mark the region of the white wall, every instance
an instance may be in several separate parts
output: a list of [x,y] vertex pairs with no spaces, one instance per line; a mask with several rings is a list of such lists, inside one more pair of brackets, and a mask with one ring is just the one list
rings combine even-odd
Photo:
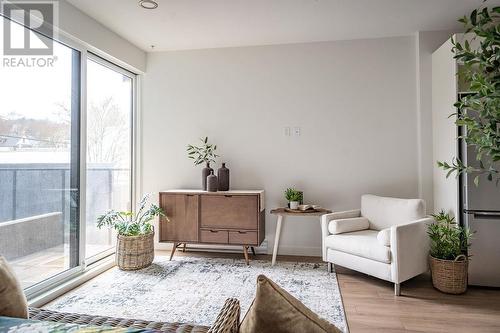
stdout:
[[[142,191],[155,193],[164,188],[199,188],[201,168],[192,165],[185,152],[185,146],[206,135],[218,146],[218,151],[231,170],[232,189],[266,189],[266,209],[284,205],[283,190],[293,185],[305,191],[305,201],[336,210],[359,208],[360,194],[367,193],[403,197],[418,197],[415,36],[407,37],[285,45],[153,53],[148,54],[148,66],[143,88],[142,144]],[[315,218],[291,218],[285,223],[279,252],[300,255],[320,255],[320,225]],[[266,238],[273,244],[276,218],[266,213]],[[301,126],[301,137],[284,137],[284,126]]]
[[433,169],[437,162],[433,160],[432,139],[432,53],[436,50],[452,36],[453,32],[449,31],[429,31],[425,32],[417,32],[415,40],[416,42],[416,62],[417,70],[416,74],[417,90],[417,119],[418,153],[419,197],[425,200],[427,204],[427,212],[430,214],[434,212],[433,185]]
[[73,38],[93,48],[96,53],[103,55],[109,58],[119,65],[136,72],[144,72],[146,67],[146,52],[145,52],[123,38],[110,30],[72,5],[65,1],[59,1],[59,28],[69,35]]
[[[458,154],[457,137],[457,127],[454,123],[455,118],[449,116],[457,111],[453,106],[457,99],[457,64],[451,52],[452,46],[451,40],[449,40],[432,54],[432,115],[433,137],[433,161],[446,161],[450,163]],[[445,177],[447,172],[438,167],[434,163],[433,174],[434,206],[436,210],[444,210],[453,216],[458,217],[458,182],[454,175],[448,178]]]

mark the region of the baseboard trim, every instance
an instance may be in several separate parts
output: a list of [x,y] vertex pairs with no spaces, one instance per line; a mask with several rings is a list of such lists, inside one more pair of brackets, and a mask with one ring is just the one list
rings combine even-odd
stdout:
[[[302,256],[321,257],[322,255],[322,251],[321,247],[309,247],[287,246],[280,246],[278,250],[278,255]],[[271,251],[269,254],[272,254],[272,248]]]
[[[322,255],[322,251],[321,247],[309,247],[287,246],[279,246],[278,255],[302,256],[321,257]],[[187,248],[191,251],[219,252],[226,253],[241,253],[241,246],[209,245],[211,244],[188,244]],[[266,238],[260,246],[255,248],[257,254],[265,254],[272,255],[273,247],[269,245],[269,244]],[[155,243],[155,250],[171,251],[172,247],[172,243]]]
[[[207,244],[191,244],[187,243],[187,249],[190,251],[216,252],[229,253],[242,253],[242,246],[215,245]],[[257,254],[268,254],[268,243],[266,238],[259,247],[254,247]],[[171,243],[155,243],[155,250],[162,250],[171,251],[173,244]]]

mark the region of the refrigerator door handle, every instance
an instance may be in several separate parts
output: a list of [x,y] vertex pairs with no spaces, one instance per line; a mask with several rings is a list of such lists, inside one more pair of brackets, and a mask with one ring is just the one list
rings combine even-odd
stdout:
[[500,211],[480,211],[468,210],[464,210],[465,213],[473,215],[476,218],[483,218],[500,219]]

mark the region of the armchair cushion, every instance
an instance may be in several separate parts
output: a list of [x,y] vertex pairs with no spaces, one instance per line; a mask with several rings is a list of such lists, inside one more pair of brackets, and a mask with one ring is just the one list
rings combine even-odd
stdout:
[[363,195],[361,201],[361,216],[368,218],[370,222],[370,229],[381,230],[396,225],[409,223],[411,221],[417,220],[425,217],[425,202],[420,199],[403,199],[377,196],[373,195]]
[[378,242],[377,237],[378,231],[372,230],[363,230],[354,232],[332,235],[325,238],[325,245],[329,248],[354,255],[384,263],[391,263],[391,251],[390,247],[383,246]]
[[351,218],[333,220],[329,222],[328,231],[332,234],[339,234],[343,233],[350,232],[365,230],[369,228],[369,222],[367,218],[361,217]]
[[387,228],[378,232],[377,237],[378,242],[382,245],[385,246],[390,246],[391,238],[391,228]]

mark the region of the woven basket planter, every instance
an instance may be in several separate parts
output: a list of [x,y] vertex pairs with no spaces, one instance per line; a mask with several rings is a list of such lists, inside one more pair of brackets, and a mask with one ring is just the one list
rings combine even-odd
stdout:
[[454,294],[462,294],[467,290],[468,262],[466,255],[460,255],[454,260],[445,260],[439,259],[429,256],[433,287],[445,293]]
[[154,231],[146,235],[130,236],[117,235],[116,254],[116,263],[121,270],[138,270],[150,266],[154,258]]

